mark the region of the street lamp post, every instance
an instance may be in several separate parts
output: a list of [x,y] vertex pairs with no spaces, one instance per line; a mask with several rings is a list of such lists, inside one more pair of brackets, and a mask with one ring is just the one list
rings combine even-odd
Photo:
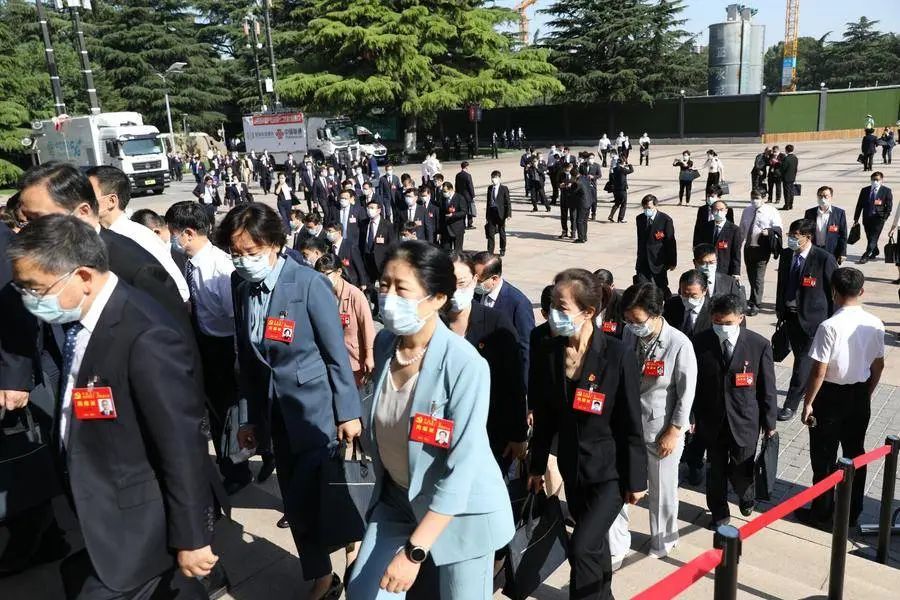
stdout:
[[270,8],[271,0],[257,0],[257,4],[262,6],[263,11],[266,39],[268,47],[273,88],[274,106],[276,111],[281,109],[282,105],[277,88],[277,76],[275,56],[272,40],[270,17]]
[[248,39],[247,47],[252,51],[255,67],[259,98],[261,111],[265,112],[267,110],[264,93],[258,51],[263,45],[259,42],[259,21],[253,13],[249,13],[244,19],[244,32]]
[[183,68],[188,64],[184,62],[175,62],[170,65],[164,73],[155,73],[163,80],[165,87],[165,96],[164,94],[167,117],[169,135],[171,136],[173,146],[174,144],[174,136],[168,90],[168,82],[167,75],[176,75],[182,73]]

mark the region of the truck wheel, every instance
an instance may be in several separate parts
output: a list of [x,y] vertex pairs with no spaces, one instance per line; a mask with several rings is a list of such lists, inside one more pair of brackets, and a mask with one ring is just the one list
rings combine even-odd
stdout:
[[323,162],[325,161],[325,157],[322,151],[319,150],[315,150],[311,153],[314,160],[314,162]]

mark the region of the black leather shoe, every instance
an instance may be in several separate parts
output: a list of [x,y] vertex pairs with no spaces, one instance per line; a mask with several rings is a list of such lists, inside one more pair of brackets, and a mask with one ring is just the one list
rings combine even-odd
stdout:
[[339,576],[333,573],[332,578],[332,582],[329,588],[318,600],[338,600],[341,596],[344,590],[344,587]]
[[746,503],[742,501],[739,505],[740,512],[743,516],[747,517],[751,515],[755,507],[755,501],[751,501]]
[[703,481],[704,470],[702,466],[701,467],[689,466],[688,478],[688,483],[693,486],[699,486]]
[[565,232],[564,231],[561,235],[557,236],[557,239],[566,239],[568,236],[569,235]]
[[271,476],[275,469],[275,463],[274,456],[270,454],[263,456],[262,465],[257,475],[256,480],[259,483],[263,483]]
[[504,257],[506,253],[505,250],[501,250],[499,255],[502,257]]
[[284,515],[277,521],[276,526],[281,529],[286,529],[290,527],[290,525],[288,519],[286,515]]
[[793,418],[795,414],[795,410],[785,407],[778,412],[777,419],[779,421],[789,421]]
[[859,259],[858,264],[864,264],[868,262],[869,258],[867,255],[864,255]]
[[747,312],[747,316],[755,316],[759,313],[758,309],[754,306],[752,306],[748,308]]

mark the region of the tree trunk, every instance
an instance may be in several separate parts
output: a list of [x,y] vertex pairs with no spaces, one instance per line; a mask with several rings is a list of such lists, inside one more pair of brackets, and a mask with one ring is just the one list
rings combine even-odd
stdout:
[[412,154],[416,152],[417,130],[417,118],[413,115],[407,115],[405,119],[404,136],[404,152],[407,154]]

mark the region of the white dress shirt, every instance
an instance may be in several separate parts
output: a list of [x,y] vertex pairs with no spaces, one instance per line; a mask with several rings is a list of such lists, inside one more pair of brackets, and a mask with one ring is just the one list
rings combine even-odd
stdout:
[[60,438],[61,444],[65,444],[67,428],[72,415],[71,398],[74,387],[78,377],[83,358],[93,332],[105,307],[109,300],[118,282],[117,276],[109,271],[109,278],[95,298],[90,308],[80,321],[83,329],[78,332],[75,338],[75,346],[70,369],[68,373],[60,373],[61,377],[65,378],[65,384],[60,413]]
[[192,277],[195,296],[192,300],[192,305],[200,330],[206,335],[218,337],[233,336],[235,332],[231,280],[234,269],[231,257],[208,241],[205,246],[188,261],[194,266]]
[[831,206],[829,205],[827,210],[823,211],[819,208],[816,215],[816,225],[815,244],[818,246],[825,246],[827,235],[827,225],[832,212]]
[[504,279],[500,278],[497,285],[487,294],[483,298],[482,304],[490,308],[493,307],[498,297],[503,284],[503,280]]
[[188,286],[183,274],[175,263],[171,255],[170,246],[164,242],[148,228],[129,219],[123,214],[110,225],[110,230],[131,239],[151,254],[164,268],[174,281],[184,302],[190,300],[190,294]]
[[207,184],[204,188],[204,199],[203,204],[207,205],[211,205],[214,201],[213,196],[213,186]]
[[772,229],[776,227],[781,228],[782,224],[781,218],[777,211],[769,204],[764,203],[758,208],[751,205],[744,209],[741,216],[740,225],[742,236],[746,241],[747,245],[755,247],[759,245],[759,236],[764,229]]
[[821,323],[818,327],[809,352],[810,358],[826,365],[825,381],[835,384],[845,385],[863,382],[869,380],[871,363],[876,359],[884,356],[884,339],[885,331],[883,322],[860,306],[846,306],[837,310],[832,316]]

